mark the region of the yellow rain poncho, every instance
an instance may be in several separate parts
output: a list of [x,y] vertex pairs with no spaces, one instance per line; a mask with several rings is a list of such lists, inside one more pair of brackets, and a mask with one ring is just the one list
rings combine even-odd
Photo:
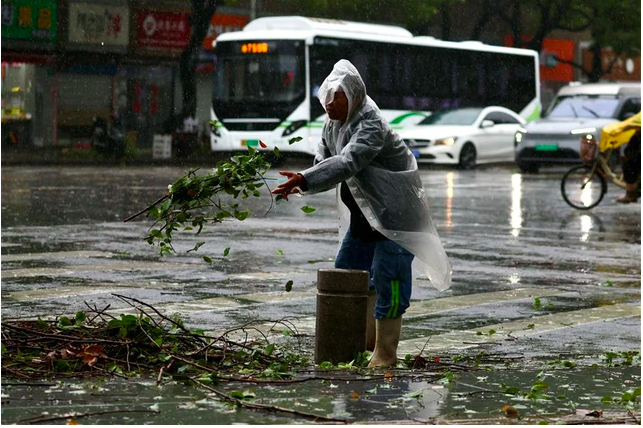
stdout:
[[641,111],[635,115],[623,121],[610,124],[602,128],[600,142],[600,150],[601,152],[611,148],[615,148],[620,146],[629,142],[632,136],[641,129]]

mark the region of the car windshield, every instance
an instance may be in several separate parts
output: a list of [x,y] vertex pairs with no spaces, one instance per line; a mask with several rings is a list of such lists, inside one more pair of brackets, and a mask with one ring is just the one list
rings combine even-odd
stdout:
[[480,113],[482,109],[480,108],[462,108],[464,109],[444,110],[436,111],[426,118],[419,122],[419,125],[469,125],[473,124]]
[[559,97],[549,112],[548,117],[553,118],[616,118],[616,110],[620,100],[615,96],[599,96],[577,95],[575,96],[567,96]]

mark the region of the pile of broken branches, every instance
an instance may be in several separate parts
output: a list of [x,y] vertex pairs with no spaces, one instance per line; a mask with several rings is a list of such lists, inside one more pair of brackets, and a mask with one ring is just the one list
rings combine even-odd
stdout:
[[298,367],[308,363],[305,358],[293,358],[293,354],[279,354],[274,347],[266,341],[248,340],[242,343],[233,341],[228,337],[233,329],[220,336],[205,334],[202,330],[188,329],[178,316],[169,317],[161,313],[152,306],[131,297],[114,294],[135,309],[135,314],[121,314],[118,318],[108,312],[108,308],[80,311],[72,318],[64,316],[52,321],[33,320],[2,321],[2,374],[20,378],[91,375],[102,374],[129,377],[154,374],[158,376],[158,383],[162,382],[163,376],[168,376],[175,380],[191,380],[209,384],[230,378],[230,374],[239,372],[239,368],[244,368],[245,378],[266,376],[280,378],[288,377]]
[[[2,320],[2,376],[24,381],[68,377],[97,376],[115,376],[129,379],[155,376],[157,384],[180,381],[205,389],[224,402],[247,408],[289,413],[319,421],[347,422],[346,420],[326,417],[248,400],[244,397],[213,387],[222,382],[291,383],[313,380],[368,380],[401,376],[422,377],[422,373],[413,370],[405,374],[385,374],[364,373],[359,366],[349,366],[357,372],[324,376],[323,370],[314,367],[301,349],[293,351],[291,345],[271,343],[264,333],[249,335],[252,324],[229,330],[219,335],[208,334],[201,330],[187,328],[178,316],[168,317],[151,305],[131,297],[113,294],[131,307],[131,314],[114,315],[115,311],[109,311],[110,306],[100,309],[86,305],[90,310],[77,312],[73,317],[61,316],[54,320]],[[280,320],[273,325],[289,332],[288,337],[297,339],[299,334],[288,320]],[[424,375],[434,380],[443,376],[433,371]],[[235,341],[230,337],[243,337],[245,331],[245,339]],[[443,369],[457,369],[454,364]],[[423,368],[436,362],[425,363]]]

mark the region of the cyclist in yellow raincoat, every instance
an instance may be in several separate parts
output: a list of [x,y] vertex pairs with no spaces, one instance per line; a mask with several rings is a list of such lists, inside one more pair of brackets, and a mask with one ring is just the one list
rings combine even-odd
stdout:
[[628,144],[624,151],[623,164],[624,181],[626,182],[626,194],[616,201],[620,203],[628,203],[637,202],[639,194],[640,177],[641,167],[641,111],[635,115],[623,121],[611,124],[604,127],[601,132],[600,150],[603,151],[610,148],[616,148],[626,143]]

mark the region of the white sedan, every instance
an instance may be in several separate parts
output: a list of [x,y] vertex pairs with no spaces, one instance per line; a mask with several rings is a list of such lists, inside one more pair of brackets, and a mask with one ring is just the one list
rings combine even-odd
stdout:
[[477,164],[495,162],[515,162],[514,139],[516,131],[525,125],[525,120],[509,109],[494,106],[482,108],[464,108],[436,111],[416,125],[399,131],[400,135],[411,150],[419,162],[424,162],[440,164],[452,164],[464,169],[474,169]]

